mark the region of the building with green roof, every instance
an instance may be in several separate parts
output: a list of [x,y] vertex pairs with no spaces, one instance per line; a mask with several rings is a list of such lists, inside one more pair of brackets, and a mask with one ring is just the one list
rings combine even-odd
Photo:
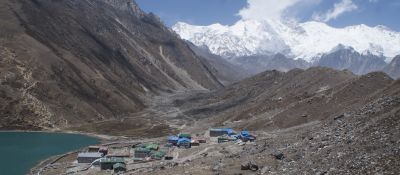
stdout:
[[163,151],[153,151],[150,153],[151,157],[151,158],[155,159],[160,160],[164,157],[166,153]]
[[121,172],[125,172],[126,170],[126,165],[123,163],[117,163],[113,165],[113,169],[115,173]]
[[104,158],[100,159],[100,167],[102,170],[113,169],[113,166],[118,163],[125,164],[125,162],[123,158],[117,158],[114,157],[110,158]]
[[181,133],[177,136],[180,138],[186,138],[191,139],[191,134],[185,133]]
[[150,156],[150,154],[151,150],[149,148],[137,147],[139,148],[135,148],[134,155],[135,158],[145,158]]
[[150,150],[158,150],[159,149],[159,145],[157,144],[155,144],[151,143],[153,144],[149,144],[145,147],[148,148]]

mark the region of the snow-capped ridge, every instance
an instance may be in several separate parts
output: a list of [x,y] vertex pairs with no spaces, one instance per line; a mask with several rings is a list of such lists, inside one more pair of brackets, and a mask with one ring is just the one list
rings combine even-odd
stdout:
[[322,55],[330,52],[340,44],[352,48],[356,51],[363,54],[371,54],[388,58],[388,62],[395,56],[400,54],[400,33],[393,31],[383,25],[372,27],[363,24],[341,28],[335,28],[321,22],[311,21],[300,23],[289,21],[284,22],[277,20],[241,20],[230,26],[215,24],[208,26],[195,26],[180,22],[171,28],[184,39],[188,40],[198,46],[207,46],[212,53],[225,57],[234,57],[282,53],[289,57],[296,59],[303,59],[309,62],[312,62]]

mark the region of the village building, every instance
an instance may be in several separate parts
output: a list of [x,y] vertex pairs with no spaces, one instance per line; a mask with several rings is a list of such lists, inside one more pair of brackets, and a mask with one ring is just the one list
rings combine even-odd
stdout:
[[166,153],[163,151],[151,151],[150,154],[151,158],[156,160],[160,160],[164,157]]
[[175,136],[169,136],[167,140],[169,144],[170,142],[172,145],[176,145],[179,139],[179,137]]
[[117,163],[113,165],[113,167],[114,173],[125,172],[126,170],[126,165],[123,163]]
[[102,153],[94,152],[82,152],[84,153],[79,153],[77,159],[78,163],[91,163],[97,159],[104,157]]
[[230,135],[235,134],[234,130],[230,128],[213,128],[209,130],[210,134],[210,137],[217,137],[225,135]]
[[122,158],[102,158],[100,161],[100,166],[101,170],[110,170],[114,168],[114,165],[118,163],[125,164],[124,159]]
[[151,150],[147,148],[138,147],[140,148],[135,148],[134,155],[135,158],[142,158],[142,159],[150,156],[150,154]]
[[178,136],[178,138],[184,138],[191,139],[191,134],[185,133],[180,133]]
[[191,147],[191,139],[185,138],[180,138],[178,141],[177,145],[178,147],[189,148]]
[[200,142],[196,140],[191,140],[191,146],[200,146]]
[[193,137],[192,140],[197,141],[200,143],[206,143],[206,139],[203,137]]
[[99,146],[89,146],[88,148],[88,152],[99,152],[100,148]]
[[113,157],[126,158],[130,157],[130,148],[128,147],[125,147],[121,148],[112,148],[108,149],[108,154],[105,156],[109,158]]

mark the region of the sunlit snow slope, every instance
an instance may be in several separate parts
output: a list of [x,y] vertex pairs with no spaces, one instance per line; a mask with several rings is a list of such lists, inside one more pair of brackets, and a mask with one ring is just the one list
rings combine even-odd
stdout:
[[231,26],[226,26],[218,24],[214,24],[209,26],[195,26],[180,22],[171,28],[184,39],[188,40],[199,46],[207,46],[212,53],[226,57],[233,57],[268,54],[281,53],[296,59],[300,58],[305,60],[311,62],[318,58],[323,54],[329,52],[334,48],[340,44],[353,47],[357,52],[364,53],[368,52],[378,56],[382,55],[389,58],[387,61],[400,53],[400,33],[391,30],[383,26],[370,27],[365,25],[359,25],[342,28],[334,28],[323,23],[311,21],[303,23],[289,22],[283,22],[275,20],[266,20],[262,21],[254,20],[241,20]]

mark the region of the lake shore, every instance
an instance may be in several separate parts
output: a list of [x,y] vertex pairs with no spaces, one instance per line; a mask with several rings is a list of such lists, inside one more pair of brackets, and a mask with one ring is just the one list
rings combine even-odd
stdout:
[[98,141],[104,141],[116,139],[126,138],[128,137],[120,136],[113,136],[100,134],[83,132],[78,131],[64,130],[0,130],[0,132],[17,132],[34,133],[54,133],[71,134],[76,134],[83,135],[96,138],[100,140]]
[[[98,141],[97,145],[107,143],[105,142],[115,141],[123,139],[127,138],[126,137],[120,136],[112,136],[99,134],[83,132],[66,130],[39,130],[41,131],[35,130],[2,130],[0,132],[5,133],[49,133],[70,134],[87,136],[93,138],[94,138]],[[42,169],[51,164],[58,161],[59,160],[70,155],[76,154],[82,149],[87,148],[85,147],[79,149],[70,151],[65,153],[51,156],[44,159],[39,160],[35,165],[36,166],[31,167],[27,173],[28,174],[38,174]]]
[[[146,140],[147,137],[140,137],[118,136],[113,136],[109,135],[101,134],[86,132],[70,130],[52,129],[48,130],[44,129],[46,130],[0,130],[0,132],[7,132],[36,133],[50,133],[71,134],[82,135],[94,138],[96,138],[98,141],[97,145],[120,143],[124,141],[131,140],[129,141],[140,140]],[[71,161],[76,158],[78,152],[87,147],[84,147],[79,149],[56,155],[39,160],[34,166],[29,169],[28,174],[37,174],[43,170],[48,166],[50,166],[55,163],[59,163],[60,159],[66,158],[66,157]],[[157,138],[157,136],[153,134],[152,138]],[[61,172],[64,173],[66,172]]]

